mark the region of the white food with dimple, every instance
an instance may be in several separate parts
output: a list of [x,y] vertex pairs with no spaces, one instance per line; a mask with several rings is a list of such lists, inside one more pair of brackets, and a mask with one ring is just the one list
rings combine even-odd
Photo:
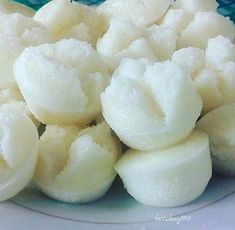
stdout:
[[0,14],[0,22],[1,20],[0,27],[0,88],[12,87],[16,87],[13,71],[13,65],[15,61],[24,49],[26,47],[32,45],[37,45],[48,42],[52,41],[51,37],[47,30],[37,23],[31,18],[18,13],[12,14]]
[[209,39],[218,36],[218,35],[222,35],[228,38],[233,41],[235,37],[235,29],[233,23],[227,18],[215,12],[197,12],[194,17],[193,19],[186,28],[182,31],[181,36],[178,43],[178,48],[189,47],[191,46],[201,48],[205,48]]
[[208,40],[208,44],[205,50],[206,62],[208,67],[215,71],[220,71],[222,68],[223,70],[224,64],[225,64],[231,61],[235,61],[235,45],[227,38],[221,35],[214,38]]
[[159,26],[155,25],[147,28],[143,28],[129,21],[118,18],[111,21],[109,28],[102,38],[98,41],[97,46],[97,50],[103,57],[106,62],[113,71],[116,67],[117,68],[123,58],[131,58],[137,60],[143,58],[148,59],[153,61],[164,60],[170,58],[176,47],[178,37],[175,31],[169,27],[164,25]]
[[71,38],[86,41],[95,45],[97,39],[101,36],[104,31],[106,26],[104,18],[96,12],[93,8],[80,4],[76,2],[72,2],[69,0],[52,0],[37,11],[33,19],[46,27],[51,32],[57,40],[61,40],[63,38]]
[[[33,176],[36,164],[38,153],[38,135],[37,130],[33,123],[27,116],[19,114],[14,113],[11,111],[4,110],[4,111],[0,109],[0,131],[1,141],[0,164],[0,201],[6,200],[12,197],[22,190],[25,186],[29,183]],[[22,130],[25,133],[22,136]]]
[[145,32],[145,36],[147,40],[152,48],[157,58],[161,60],[167,60],[173,53],[176,48],[176,45],[178,37],[175,31],[171,28],[167,26],[163,25],[159,26],[158,25],[154,25],[148,28],[147,28]]
[[205,69],[197,75],[194,81],[195,86],[202,99],[203,103],[203,112],[205,113],[217,107],[221,104],[223,100],[223,96],[220,90],[220,84],[218,74],[208,69]]
[[183,48],[175,51],[171,58],[172,61],[186,68],[193,79],[196,73],[197,73],[204,69],[205,65],[205,57],[204,50],[203,50],[199,48],[190,47],[188,48]]
[[184,30],[193,18],[193,14],[187,11],[188,10],[180,9],[170,9],[166,14],[163,19],[161,23],[162,24],[168,26],[173,29],[179,34]]
[[167,149],[149,152],[142,152],[134,150],[128,150],[126,154],[119,160],[115,167],[124,184],[124,186],[130,195],[134,197],[139,202],[145,205],[157,207],[173,207],[183,205],[191,202],[200,196],[205,189],[211,177],[212,173],[211,161],[208,138],[205,133],[197,131],[193,131],[191,135],[185,140]]
[[43,123],[50,124],[69,124],[76,123],[82,125],[86,125],[97,117],[101,111],[101,106],[99,97],[101,93],[105,88],[109,80],[106,67],[97,53],[88,43],[81,41],[70,39],[72,40],[63,40],[54,44],[47,44],[36,47],[30,47],[25,49],[15,64],[14,70],[17,83],[30,109],[37,119]]
[[[218,107],[226,104],[235,101],[235,47],[233,43],[227,38],[221,35],[214,38],[208,40],[208,44],[205,50],[205,69],[203,69],[194,76],[194,82],[197,89],[202,98],[203,102],[203,111],[207,112]],[[188,58],[185,56],[186,60]]]
[[142,26],[147,26],[152,24],[156,22],[162,17],[169,7],[171,2],[170,0],[106,0],[105,2],[101,4],[98,8],[98,12],[105,15],[106,16],[108,20],[110,20],[114,18],[121,18],[126,19],[132,21],[132,22]]
[[212,155],[213,166],[216,172],[221,173],[226,175],[235,176],[235,103],[231,103],[214,110],[207,114],[198,122],[197,127],[207,133],[209,137],[210,143],[210,147]]
[[63,127],[55,126],[47,126],[45,133],[42,136],[40,140],[40,145],[39,158],[34,180],[38,186],[44,193],[53,198],[58,200],[72,203],[77,202],[83,203],[95,200],[103,196],[108,190],[116,176],[114,165],[119,158],[121,153],[120,146],[116,138],[111,135],[111,130],[106,123],[101,123],[96,126],[81,130],[75,126],[67,126]]
[[197,119],[201,113],[202,103],[201,99],[195,89],[192,81],[188,73],[180,66],[172,62],[157,63],[152,65],[145,61],[137,61],[128,59],[124,59],[119,67],[115,72],[111,83],[102,94],[101,98],[104,118],[122,141],[127,145],[135,149],[142,150],[153,150],[168,147],[180,141],[185,138],[190,134],[194,127]]
[[16,37],[21,40],[26,46],[33,45],[37,45],[42,43],[46,43],[52,41],[52,39],[50,35],[46,29],[40,24],[34,21],[31,17],[27,17],[21,14],[17,13],[12,13],[14,14],[0,14],[0,22],[1,20],[0,29],[0,35],[2,35]]

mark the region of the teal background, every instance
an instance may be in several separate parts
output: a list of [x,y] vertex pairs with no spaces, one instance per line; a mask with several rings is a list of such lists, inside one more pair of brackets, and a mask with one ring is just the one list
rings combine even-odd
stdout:
[[[49,1],[50,0],[14,0],[20,3],[21,3],[25,4],[35,9],[36,10],[38,9],[43,5]],[[105,0],[73,0],[84,4],[91,5],[95,5],[99,4]]]
[[218,12],[225,16],[229,16],[232,21],[235,22],[235,0],[219,0],[216,2],[218,2],[220,6],[219,5]]

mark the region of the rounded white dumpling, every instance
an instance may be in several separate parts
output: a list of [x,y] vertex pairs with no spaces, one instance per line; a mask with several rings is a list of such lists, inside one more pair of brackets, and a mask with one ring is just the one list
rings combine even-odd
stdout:
[[157,63],[152,65],[145,61],[137,61],[128,59],[124,59],[121,63],[119,67],[115,72],[111,83],[101,95],[103,114],[107,122],[125,144],[135,149],[146,151],[167,147],[176,143],[188,136],[194,127],[196,121],[200,114],[202,106],[202,102],[200,97],[194,88],[193,83],[186,71],[180,66],[171,62]]
[[28,7],[25,5],[15,2],[7,0],[1,0],[0,3],[0,14],[9,14],[17,12],[29,17],[31,17],[33,16],[35,12],[32,8]]
[[104,18],[96,12],[96,10],[90,7],[68,0],[52,0],[39,9],[34,16],[34,20],[40,23],[46,27],[55,37],[55,38],[59,40],[63,38],[71,38],[86,41],[94,45],[99,37],[102,35],[106,27]]
[[173,29],[179,34],[185,29],[193,18],[193,14],[187,11],[188,10],[180,9],[170,9],[166,14],[163,19],[161,23],[163,25],[165,25]]
[[152,48],[157,58],[161,60],[166,60],[170,58],[176,48],[176,45],[178,37],[175,31],[171,28],[167,26],[163,25],[159,26],[158,25],[154,25],[146,29],[145,33],[145,37],[149,44]]
[[206,113],[218,107],[226,104],[231,102],[235,102],[235,62],[228,62],[221,67],[221,71],[219,72],[215,72],[211,70],[207,69],[204,70],[195,77],[194,83],[197,90],[201,96],[203,101],[203,112]]
[[210,143],[210,147],[212,154],[212,158],[213,166],[216,172],[232,176],[235,176],[235,103],[231,103],[216,109],[207,114],[198,122],[197,126],[202,130],[208,134]]
[[197,13],[196,13],[194,18],[190,23],[183,31],[181,34],[181,38],[179,40],[178,47],[182,48],[183,47],[188,47],[190,46],[202,48],[206,48],[208,40],[209,39],[218,36],[218,35],[222,35],[229,38],[232,42],[235,37],[235,28],[232,22],[227,18],[215,12],[199,12]]
[[37,130],[33,123],[28,117],[21,114],[17,114],[10,111],[0,109],[0,125],[1,141],[0,164],[0,201],[6,200],[12,197],[21,191],[31,180],[33,176],[36,164],[38,153],[38,135]]
[[18,88],[8,88],[6,89],[0,89],[0,107],[1,111],[11,112],[14,113],[18,114],[20,113],[25,115],[31,118],[34,123],[37,127],[39,126],[39,122],[38,122],[30,111],[21,94]]
[[12,13],[14,14],[0,14],[0,35],[11,36],[16,37],[22,40],[23,43],[27,46],[33,45],[37,45],[43,43],[51,42],[53,40],[52,39],[48,31],[42,26],[38,23],[34,21],[31,17],[27,17],[21,14],[17,13]]
[[0,22],[1,20],[0,27],[0,88],[16,87],[16,84],[13,72],[13,65],[15,61],[24,49],[26,47],[32,45],[36,45],[48,42],[52,40],[47,30],[35,22],[30,18],[20,14],[14,13],[15,14],[1,15],[0,13]]
[[144,58],[152,60],[157,60],[157,59],[152,49],[147,40],[143,36],[143,28],[140,27],[129,21],[121,19],[113,19],[110,23],[109,29],[104,35],[97,43],[97,50],[102,56],[105,61],[111,70],[117,68],[123,58],[128,58],[137,59]]
[[37,119],[43,123],[50,124],[69,124],[76,123],[82,125],[88,124],[101,112],[100,95],[105,88],[109,80],[106,67],[97,53],[88,43],[72,39],[70,40],[63,40],[54,44],[47,44],[36,47],[30,47],[25,49],[15,64],[14,70],[17,83],[30,109]]
[[195,13],[199,11],[213,11],[215,12],[219,4],[215,1],[217,0],[176,0],[172,5],[172,7],[178,9],[178,8],[186,10],[190,12]]
[[176,63],[186,68],[190,74],[193,79],[196,73],[201,71],[205,66],[205,57],[204,50],[203,50],[199,48],[190,47],[188,48],[183,48],[175,51],[173,55],[172,56],[171,60]]
[[170,5],[171,1],[169,0],[106,0],[105,2],[101,4],[98,8],[98,12],[105,15],[109,20],[113,18],[117,18],[117,17],[129,20],[139,25],[146,26],[158,21],[165,13]]
[[49,196],[55,199],[66,202],[78,202],[83,203],[95,200],[103,196],[108,190],[116,176],[114,165],[119,158],[121,153],[120,146],[116,139],[111,135],[111,130],[106,123],[101,123],[96,126],[80,131],[78,127],[72,126],[61,127],[57,126],[47,126],[45,133],[42,136],[40,140],[40,145],[39,158],[35,175],[34,180],[40,189]]
[[129,194],[142,204],[157,207],[174,207],[190,203],[201,195],[205,189],[211,177],[212,173],[211,161],[208,138],[205,133],[197,131],[193,131],[191,135],[185,140],[176,145],[166,149],[150,152],[141,152],[129,149],[126,154],[121,158],[115,166],[115,168],[122,180]]
[[230,61],[235,61],[235,45],[227,38],[221,35],[220,35],[216,37],[208,40],[208,44],[206,49],[205,52],[206,59],[207,65],[210,68],[216,71],[221,70],[222,67],[223,69],[223,65]]

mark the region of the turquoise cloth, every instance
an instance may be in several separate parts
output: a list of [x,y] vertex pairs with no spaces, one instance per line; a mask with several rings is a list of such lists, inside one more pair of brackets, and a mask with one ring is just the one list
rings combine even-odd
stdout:
[[229,16],[232,21],[235,22],[235,0],[218,0],[219,5],[220,5],[218,9],[218,12],[225,16]]
[[[235,23],[235,0],[217,0],[220,5],[217,11],[225,16],[229,16]],[[23,3],[35,9],[39,9],[42,5],[48,2],[48,0],[15,0],[21,3]],[[105,0],[76,0],[79,2],[89,5],[98,4],[104,1]]]
[[[43,5],[49,1],[50,0],[14,0],[20,3],[26,4],[27,5],[37,10],[38,9]],[[96,3],[96,5],[104,1],[105,0],[74,0],[84,4],[91,5],[95,5]]]

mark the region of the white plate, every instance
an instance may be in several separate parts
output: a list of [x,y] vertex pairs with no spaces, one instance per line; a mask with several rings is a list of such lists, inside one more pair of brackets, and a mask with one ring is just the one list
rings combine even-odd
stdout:
[[189,205],[176,208],[166,209],[148,207],[140,205],[125,192],[120,181],[116,181],[111,190],[107,193],[105,197],[96,202],[84,205],[71,205],[54,201],[41,194],[37,189],[32,186],[27,188],[13,199],[0,205],[0,230],[7,230],[19,229],[26,230],[68,230],[72,229],[87,230],[130,230],[135,229],[144,230],[167,229],[224,229],[235,229],[235,178],[222,176],[214,175],[208,187],[203,195],[198,199]]

